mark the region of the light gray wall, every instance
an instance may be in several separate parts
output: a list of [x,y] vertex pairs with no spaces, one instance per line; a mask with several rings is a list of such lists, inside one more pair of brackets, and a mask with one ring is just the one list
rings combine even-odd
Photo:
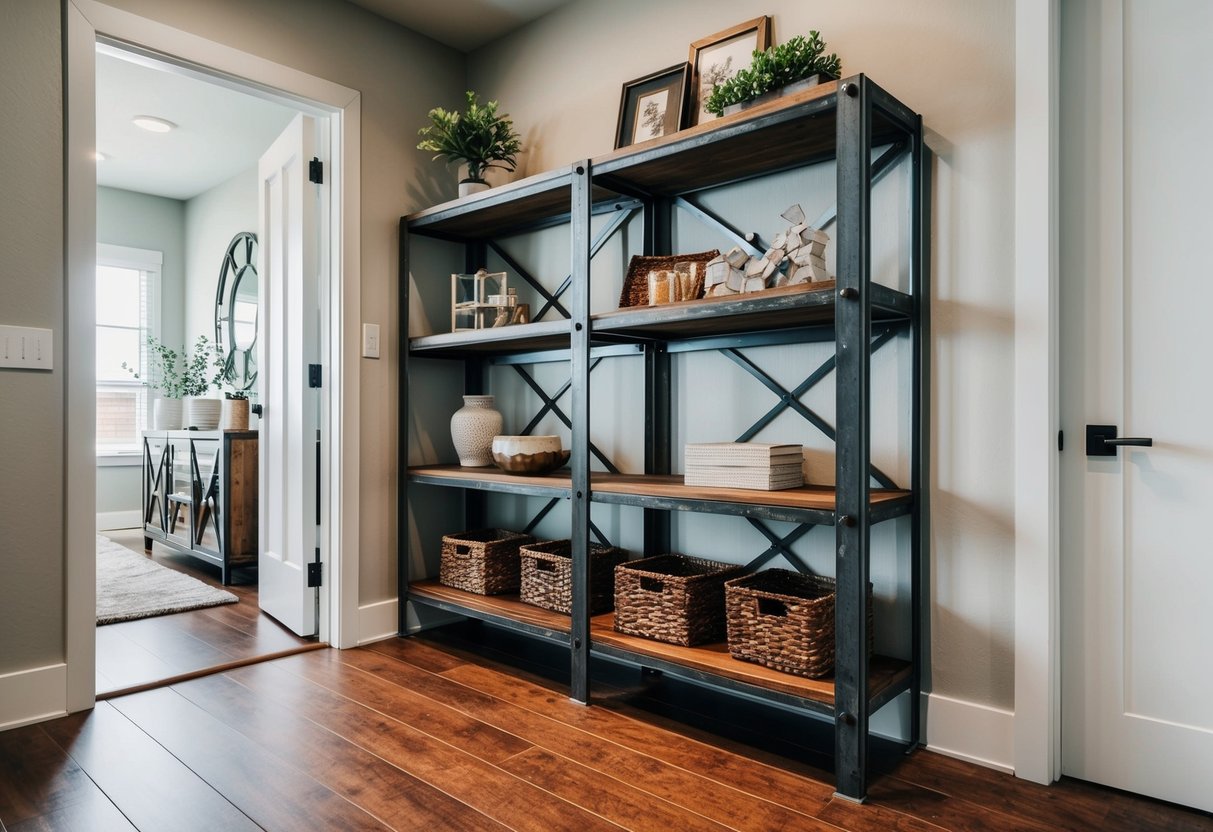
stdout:
[[[126,246],[163,252],[160,296],[161,341],[170,345],[181,343],[185,253],[184,219],[186,204],[178,200],[107,187],[97,187],[97,238],[99,243]],[[97,469],[97,512],[137,511],[140,507],[141,493],[140,464],[127,466],[104,466]]]
[[[0,200],[0,324],[54,328],[54,356],[63,356],[64,289],[63,266],[62,88],[59,5],[42,0],[14,0],[5,4],[0,35],[0,140],[0,174],[4,182],[4,198]],[[64,372],[59,358],[52,372],[0,369],[0,502],[0,674],[62,661],[64,651],[63,472]]]
[[[804,2],[800,0],[668,0],[664,2],[580,0],[469,56],[468,86],[512,114],[528,148],[519,177],[611,151],[622,83],[686,59],[689,42],[761,14],[772,14],[775,44],[817,28],[842,59],[844,75],[863,71],[923,115],[936,153],[933,265],[934,389],[931,597],[931,685],[937,693],[1008,709],[1013,703],[1014,460],[1012,455],[1013,285],[1012,257],[1013,95],[1013,2],[865,0],[861,3]],[[738,430],[768,398],[766,392],[719,357],[703,354],[679,363],[678,441],[732,438],[721,434],[725,422]],[[791,201],[802,201],[810,216],[831,201],[832,174],[810,170],[757,190],[745,186],[711,198],[725,216],[766,236],[778,229],[778,213]],[[874,458],[904,482],[906,436],[896,434],[908,399],[893,381],[904,371],[905,351],[895,349],[874,358]],[[741,521],[701,517],[675,534],[679,546],[731,560],[742,560],[766,546]],[[879,596],[887,597],[906,582],[904,550],[889,527],[875,530],[873,571]],[[878,203],[874,228],[886,238],[874,246],[877,279],[897,285],[905,266],[891,255],[900,229]],[[793,385],[823,357],[819,350],[767,351],[780,380]],[[567,274],[567,250],[523,241],[519,254],[535,258],[541,275]],[[595,273],[616,288],[628,251],[621,246],[595,258]],[[603,436],[636,437],[614,399],[599,397],[592,406],[597,426],[601,406],[619,426],[604,428]],[[678,217],[679,250],[698,251],[707,240],[692,221]],[[828,534],[804,547],[810,562],[832,572]],[[905,629],[889,631],[887,616],[877,635],[888,649],[907,643]],[[905,181],[883,181],[880,199],[896,204]],[[619,376],[594,389],[633,389],[623,370],[609,370]],[[828,386],[808,403],[832,416]],[[509,390],[507,374],[494,373],[495,392]],[[614,517],[628,542],[631,519]],[[595,291],[595,303],[607,303],[612,290]],[[774,426],[771,435],[796,428],[794,422]],[[635,464],[637,449],[618,449]],[[727,418],[716,418],[726,401]]]
[[186,258],[183,299],[184,343],[189,348],[201,334],[214,342],[215,295],[221,263],[228,245],[235,234],[242,231],[258,232],[257,172],[254,166],[184,203],[184,221]]

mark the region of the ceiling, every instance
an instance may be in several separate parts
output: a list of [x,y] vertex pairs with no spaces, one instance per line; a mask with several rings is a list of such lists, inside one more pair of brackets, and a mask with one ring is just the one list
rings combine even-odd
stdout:
[[355,4],[461,51],[469,52],[499,38],[555,9],[568,4],[572,0],[446,0],[426,2],[415,0],[347,0]]
[[[252,166],[294,116],[296,111],[243,93],[167,71],[163,71],[100,52],[97,56],[97,150],[108,158],[97,165],[97,184],[182,200],[197,196]],[[150,115],[179,125],[167,134],[152,133],[133,125],[131,119],[138,115]]]

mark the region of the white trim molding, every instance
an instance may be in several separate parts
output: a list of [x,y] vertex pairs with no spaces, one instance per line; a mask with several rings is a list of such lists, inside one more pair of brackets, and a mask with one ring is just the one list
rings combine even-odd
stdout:
[[67,715],[67,663],[49,665],[0,675],[0,731]]
[[358,637],[357,642],[359,646],[370,643],[384,640],[398,635],[398,600],[393,598],[387,600],[364,605],[358,607]]
[[1015,419],[1015,659],[1014,768],[1017,777],[1048,784],[1060,776],[1060,687],[1058,471],[1059,387],[1058,268],[1059,0],[1017,0],[1015,10],[1015,325],[1014,415]]
[[1016,753],[1015,744],[1016,713],[1002,709],[936,694],[923,692],[921,702],[926,730],[926,746],[934,752],[995,769],[1007,773],[1017,773],[1014,765]]
[[132,510],[109,512],[99,512],[96,516],[96,530],[100,532],[114,530],[139,529],[142,525],[142,516],[140,510]]

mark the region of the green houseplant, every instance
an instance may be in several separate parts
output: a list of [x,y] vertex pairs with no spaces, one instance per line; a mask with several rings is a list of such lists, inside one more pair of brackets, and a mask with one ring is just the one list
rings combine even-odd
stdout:
[[[183,346],[179,351],[169,347],[151,335],[147,337],[149,367],[148,378],[142,377],[137,369],[123,362],[122,367],[147,386],[160,391],[163,397],[155,400],[153,407],[153,428],[160,430],[178,429],[182,426],[183,412],[182,399],[191,396],[189,411],[185,420],[190,427],[213,428],[218,424],[218,400],[202,399],[217,380],[213,368],[222,366],[207,336],[199,336],[190,353]],[[211,424],[210,412],[213,408],[215,424]]]
[[764,94],[790,85],[816,75],[835,80],[840,75],[841,63],[836,53],[824,54],[825,44],[817,31],[810,31],[808,38],[799,35],[782,44],[753,53],[751,65],[739,71],[731,78],[715,86],[705,105],[706,109],[720,117],[728,106],[750,101]]
[[520,135],[514,131],[512,121],[504,114],[498,114],[498,101],[490,101],[481,106],[474,91],[466,91],[467,109],[461,113],[437,107],[428,112],[431,124],[418,132],[423,139],[418,145],[418,149],[435,153],[434,159],[444,159],[449,162],[467,164],[467,178],[460,182],[460,196],[488,188],[482,176],[488,168],[496,167],[512,172],[516,166],[516,156],[521,150]]

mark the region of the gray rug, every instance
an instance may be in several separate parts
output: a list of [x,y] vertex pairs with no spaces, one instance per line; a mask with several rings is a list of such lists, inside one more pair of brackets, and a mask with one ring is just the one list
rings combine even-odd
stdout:
[[232,593],[212,587],[197,579],[165,567],[98,534],[97,539],[97,624],[101,625],[237,602],[238,598]]

